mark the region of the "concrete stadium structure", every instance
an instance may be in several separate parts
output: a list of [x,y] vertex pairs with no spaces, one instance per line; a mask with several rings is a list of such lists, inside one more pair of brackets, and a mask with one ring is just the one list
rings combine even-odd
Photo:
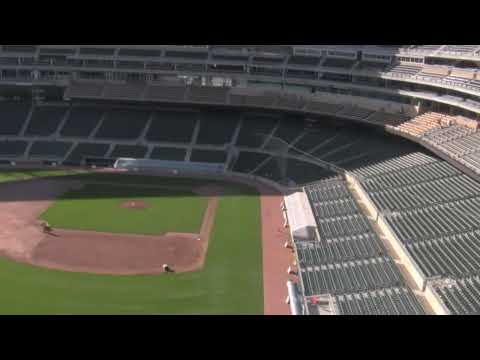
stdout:
[[394,46],[356,45],[330,46],[184,45],[0,45],[0,163],[7,167],[24,162],[50,164],[111,166],[120,158],[143,159],[172,168],[239,174],[275,184],[285,193],[284,208],[296,258],[296,281],[288,284],[294,314],[473,314],[480,313],[480,225],[477,214],[480,209],[480,136],[477,129],[480,118],[480,45],[402,45]]

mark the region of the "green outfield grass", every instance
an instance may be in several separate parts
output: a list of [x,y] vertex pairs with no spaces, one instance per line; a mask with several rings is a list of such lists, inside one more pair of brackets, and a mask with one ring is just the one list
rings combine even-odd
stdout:
[[[259,197],[252,190],[232,188],[231,194],[220,198],[204,268],[200,271],[190,273],[148,276],[115,276],[72,273],[38,268],[14,262],[0,257],[0,282],[2,286],[2,294],[0,298],[0,313],[5,314],[263,314],[263,287]],[[148,182],[162,184],[163,179],[149,177]],[[177,196],[171,200],[182,200]]]
[[[168,232],[199,233],[205,210],[207,206],[208,199],[188,191],[178,191],[167,189],[159,189],[142,187],[100,184],[89,184],[80,190],[70,191],[59,199],[41,215],[41,219],[46,221],[55,228],[121,233],[156,235]],[[149,207],[143,210],[136,210],[121,208],[122,203],[131,200],[144,201]]]

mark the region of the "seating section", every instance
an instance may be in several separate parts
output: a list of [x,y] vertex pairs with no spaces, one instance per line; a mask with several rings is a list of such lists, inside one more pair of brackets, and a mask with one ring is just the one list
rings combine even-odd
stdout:
[[145,83],[139,82],[132,82],[130,83],[106,83],[103,94],[103,97],[110,99],[116,99],[123,100],[121,99],[130,100],[135,100],[140,98],[144,91],[146,86]]
[[108,111],[105,115],[103,122],[94,137],[101,139],[135,139],[139,137],[147,122],[150,115],[150,111],[127,109],[113,109]]
[[422,66],[418,65],[412,65],[396,64],[387,69],[386,72],[387,75],[405,77],[410,77],[415,75],[421,71],[422,70]]
[[289,109],[301,109],[306,105],[306,101],[302,96],[295,94],[291,94],[285,93],[287,94],[283,94],[279,95],[278,100],[276,106],[277,107]]
[[480,277],[475,276],[472,277],[454,281],[450,281],[446,286],[438,287],[436,291],[452,315],[476,315],[480,314]]
[[35,141],[32,145],[29,152],[28,156],[31,158],[40,158],[51,159],[49,158],[63,159],[73,144],[69,142],[57,141],[53,142],[49,141]]
[[22,128],[22,126],[26,120],[29,113],[31,104],[24,102],[14,102],[0,101],[0,112],[1,116],[0,125],[0,135],[18,135]]
[[66,160],[66,163],[71,164],[81,164],[82,160],[88,157],[97,158],[101,158],[105,156],[109,148],[109,144],[97,143],[79,143],[73,150],[70,154]]
[[146,146],[134,145],[123,145],[119,144],[121,145],[116,145],[111,154],[110,157],[115,158],[122,158],[122,157],[139,159],[144,158],[148,150]]
[[[384,250],[374,234],[361,234],[360,235],[350,236],[334,239],[329,242],[298,242],[296,245],[296,250],[299,263],[302,267],[309,266],[315,266],[321,263],[331,263],[348,261],[358,259],[369,259],[367,258],[382,256]],[[335,209],[335,204],[331,203],[329,205],[330,209]]]
[[306,241],[295,239],[295,246],[303,295],[308,296],[330,295],[334,297],[335,306],[339,314],[369,315],[374,314],[424,314],[423,310],[414,296],[404,285],[402,277],[393,260],[389,257],[380,240],[372,229],[366,217],[360,210],[344,180],[339,177],[332,177],[304,187],[317,225],[318,237],[315,241]]
[[333,173],[330,171],[311,163],[294,159],[288,159],[287,164],[286,174],[289,185],[304,184],[310,183],[316,181],[333,176]]
[[336,129],[332,127],[323,127],[312,130],[306,130],[303,135],[299,140],[295,142],[294,147],[302,151],[306,152],[310,152],[320,146],[324,143],[330,142],[337,134]]
[[448,52],[463,53],[469,54],[473,54],[475,50],[479,48],[479,45],[446,45],[446,46],[442,48],[442,51]]
[[[418,138],[437,149],[476,173],[480,174],[480,134],[477,121],[460,116],[450,116],[437,113],[426,113],[396,127],[396,130],[406,132]],[[436,117],[439,124],[437,124],[431,119],[432,115]]]
[[356,62],[357,61],[353,59],[333,58],[327,58],[322,64],[323,67],[342,68],[348,70],[350,70]]
[[284,184],[286,180],[286,176],[287,160],[285,159],[281,160],[276,157],[268,157],[253,173],[254,175],[263,177],[271,180],[276,182]]
[[239,117],[236,113],[218,111],[216,112],[202,112],[200,116],[200,127],[196,142],[198,144],[219,145],[223,145],[231,142],[235,130],[239,123]]
[[153,116],[151,124],[145,138],[150,141],[159,142],[190,143],[197,120],[196,113],[176,111],[156,111]]
[[419,242],[406,245],[408,250],[427,277],[443,276],[450,277],[448,276],[461,277],[478,274],[478,270],[480,265],[480,251],[478,243],[479,235],[479,231],[473,231],[465,233],[458,234],[436,239]]
[[185,96],[186,92],[186,87],[182,84],[173,83],[168,85],[152,85],[148,86],[145,92],[144,98],[147,100],[179,101],[184,101]]
[[233,162],[233,166],[232,170],[237,172],[244,173],[250,173],[263,163],[270,156],[263,153],[249,152],[241,151],[238,156]]
[[367,118],[375,112],[367,109],[366,109],[353,106],[346,106],[336,114],[339,116],[350,118],[357,120],[363,120]]
[[26,141],[0,141],[0,157],[18,157],[23,155],[24,154],[28,144]]
[[80,81],[72,81],[65,94],[66,98],[101,98],[103,92],[104,86],[104,82]]
[[289,60],[288,61],[288,65],[297,65],[310,67],[317,66],[320,62],[321,58],[316,57],[304,56],[297,55],[293,56],[290,56]]
[[271,142],[276,142],[283,141],[290,144],[294,140],[302,134],[304,130],[304,121],[303,117],[294,117],[290,116],[287,118],[281,119],[274,133],[273,134],[274,138]]
[[37,106],[34,110],[28,126],[25,133],[26,135],[43,136],[47,136],[52,135],[56,131],[62,120],[64,116],[67,109],[65,107],[49,106]]
[[441,122],[445,115],[439,113],[431,112],[426,113],[416,117],[411,120],[403,123],[395,128],[401,132],[405,132],[413,136],[420,137],[425,134],[431,131],[442,127]]
[[73,107],[70,112],[69,116],[63,127],[60,131],[60,134],[65,137],[88,137],[99,123],[103,114],[103,110],[92,107],[91,108],[83,107]]
[[196,150],[194,149],[191,154],[190,162],[194,162],[215,163],[221,163],[219,164],[225,163],[225,162],[227,158],[227,154],[225,151],[205,150]]
[[333,115],[340,111],[343,107],[342,105],[330,104],[312,100],[312,101],[307,102],[306,109],[308,111],[324,114],[329,114]]
[[[451,312],[461,314],[478,312],[478,299],[474,297],[470,305],[461,303],[468,293],[461,293],[465,284],[473,285],[473,277],[480,275],[480,227],[477,216],[480,212],[480,183],[465,175],[446,162],[424,153],[412,152],[372,165],[368,165],[353,172],[361,182],[362,186],[397,238],[401,241],[412,258],[417,264],[427,279],[440,279],[440,284],[454,281],[456,285],[439,285],[437,291]],[[440,141],[466,133],[456,128],[448,128],[448,131],[440,130],[430,137]]]
[[258,93],[246,94],[230,93],[230,104],[240,106],[265,107],[272,107],[277,99],[277,95],[273,93],[266,93],[262,94]]
[[310,296],[328,294],[333,295],[379,289],[395,286],[399,286],[403,283],[400,274],[393,261],[387,257],[372,258],[338,263],[327,264],[314,267],[310,267],[302,268],[300,272],[304,286],[304,296]]
[[289,159],[276,156],[272,156],[258,167],[253,173],[255,175],[264,177],[276,182],[291,186],[310,183],[334,175],[330,171],[311,163],[294,159]]
[[226,104],[227,93],[229,92],[229,88],[223,87],[216,87],[206,86],[202,87],[196,86],[191,86],[189,94],[189,98],[191,101],[200,102]]
[[371,72],[375,73],[384,72],[388,68],[389,64],[379,62],[361,61],[363,62],[359,62],[355,68],[355,70],[360,71]]
[[423,315],[423,310],[416,299],[412,292],[405,287],[394,287],[385,289],[365,292],[356,294],[349,294],[336,296],[335,301],[339,310],[339,315]]
[[155,147],[152,152],[150,156],[151,159],[161,160],[178,161],[184,161],[186,156],[186,149],[182,148],[177,148],[159,147]]
[[251,114],[249,115],[245,115],[242,122],[239,135],[237,141],[237,145],[247,147],[254,147],[253,148],[262,146],[278,122],[278,118],[268,116]]

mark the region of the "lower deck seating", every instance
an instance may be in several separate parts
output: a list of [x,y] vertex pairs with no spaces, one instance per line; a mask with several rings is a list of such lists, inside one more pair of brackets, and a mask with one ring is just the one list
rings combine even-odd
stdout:
[[412,292],[407,287],[394,287],[380,290],[341,295],[335,297],[336,304],[340,315],[423,315],[424,312]]
[[81,164],[82,160],[88,157],[97,158],[95,157],[101,158],[105,156],[109,148],[109,144],[97,143],[79,143],[73,150],[68,157],[65,162],[71,164]]
[[95,136],[96,138],[105,139],[135,139],[139,137],[147,122],[151,112],[145,110],[123,109],[112,109],[107,112],[103,121]]
[[480,314],[480,278],[477,276],[471,277],[456,281],[450,284],[436,289],[436,291],[452,315],[476,315]]
[[136,145],[116,145],[111,154],[110,157],[115,158],[132,158],[139,159],[144,158],[148,150],[146,146]]
[[219,163],[221,164],[225,162],[227,158],[227,154],[225,151],[207,150],[193,149],[195,150],[192,150],[190,161],[193,162]]
[[218,111],[216,112],[202,112],[200,118],[200,127],[196,142],[198,144],[219,145],[223,145],[231,142],[235,130],[239,122],[239,116],[234,113]]
[[150,127],[145,137],[150,141],[159,142],[186,143],[190,143],[197,120],[198,113],[179,111],[155,111]]
[[304,130],[304,117],[294,117],[290,116],[287,118],[280,120],[279,124],[274,133],[273,136],[282,140],[287,143],[290,143],[298,137]]
[[26,120],[29,113],[31,104],[26,102],[20,102],[0,101],[0,112],[1,116],[0,127],[0,135],[17,135],[21,130],[23,125]]
[[276,182],[283,183],[286,179],[286,160],[283,160],[283,165],[281,164],[282,160],[280,160],[276,157],[270,157],[267,161],[254,172],[254,175],[261,176]]
[[245,152],[241,151],[237,158],[233,160],[233,166],[232,170],[238,172],[245,173],[249,173],[254,170],[264,161],[270,156],[262,153],[250,152]]
[[32,145],[29,152],[28,156],[31,158],[52,158],[63,159],[73,144],[69,142],[58,141],[52,142],[54,141],[35,141]]
[[287,172],[286,172],[288,181],[293,182],[291,185],[298,184],[305,184],[323,179],[334,175],[332,172],[316,165],[311,163],[294,159],[289,159],[287,163]]
[[177,148],[159,147],[155,147],[152,152],[150,156],[151,159],[161,160],[180,161],[184,161],[186,156],[186,149],[182,148]]
[[50,106],[37,106],[34,110],[27,129],[26,130],[26,135],[44,136],[48,136],[53,134],[57,129],[61,122],[64,116],[67,109],[66,107]]
[[[305,152],[310,152],[318,146],[325,142],[329,141],[336,136],[337,136],[338,132],[333,128],[326,127],[321,129],[307,130],[299,140],[294,144],[294,148],[298,149]],[[295,150],[291,149],[292,152],[295,152]]]
[[18,157],[23,155],[27,147],[28,143],[25,141],[0,141],[0,156],[3,157]]
[[276,125],[279,120],[275,117],[268,116],[262,115],[251,114],[244,116],[241,126],[239,135],[237,141],[237,146],[252,147],[259,147],[265,142],[267,137],[272,131]]
[[300,242],[296,244],[296,250],[298,259],[298,263],[300,267],[314,266],[325,263],[330,263],[346,261],[358,259],[367,259],[373,257],[383,256],[384,250],[380,243],[379,239],[373,234],[359,234],[361,235],[349,236],[335,239],[329,242],[322,242],[318,241],[308,242]]
[[69,116],[62,129],[60,130],[60,134],[65,137],[88,137],[99,123],[103,114],[103,110],[92,107],[73,107],[70,112]]
[[400,286],[402,283],[401,275],[393,260],[387,257],[376,257],[367,259],[325,264],[320,264],[314,267],[301,268],[300,273],[304,286],[305,296],[328,294],[336,295],[341,294],[387,288],[394,286]]

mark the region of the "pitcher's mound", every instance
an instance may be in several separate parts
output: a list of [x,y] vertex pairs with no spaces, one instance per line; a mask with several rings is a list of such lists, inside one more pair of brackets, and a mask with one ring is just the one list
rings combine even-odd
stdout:
[[121,208],[130,209],[134,209],[141,210],[146,209],[150,207],[146,202],[139,200],[130,200],[128,201],[122,202],[120,205]]

